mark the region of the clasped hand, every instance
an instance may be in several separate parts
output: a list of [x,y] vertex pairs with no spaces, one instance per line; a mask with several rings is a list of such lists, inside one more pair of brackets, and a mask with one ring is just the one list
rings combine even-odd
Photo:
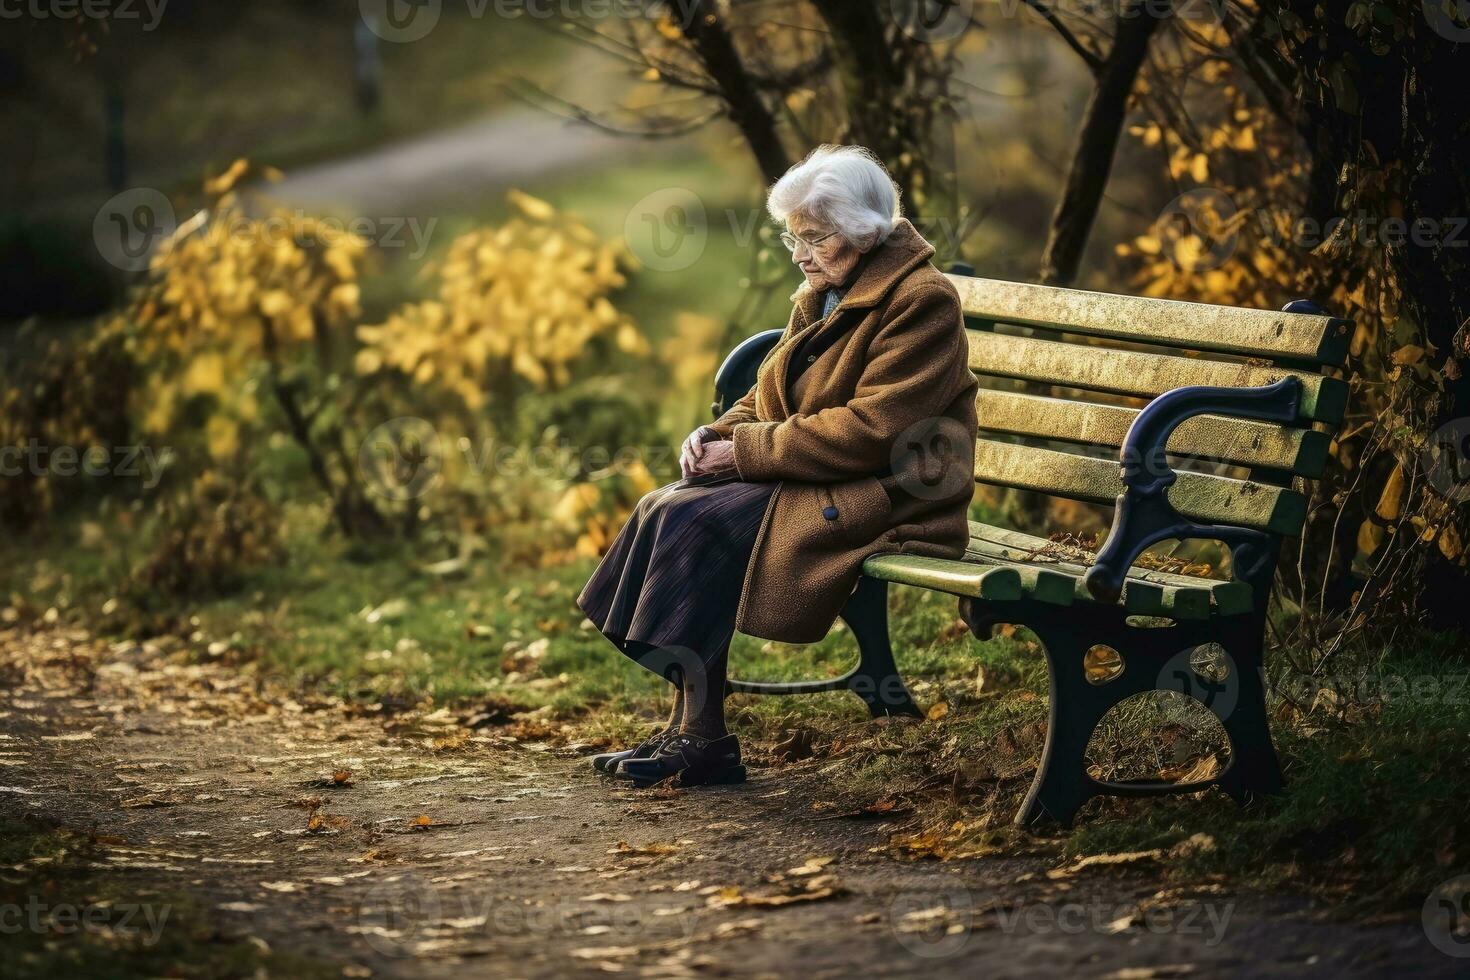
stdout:
[[711,430],[701,426],[688,436],[681,447],[680,461],[681,473],[684,478],[695,476],[719,476],[738,472],[734,460],[733,442],[720,438]]

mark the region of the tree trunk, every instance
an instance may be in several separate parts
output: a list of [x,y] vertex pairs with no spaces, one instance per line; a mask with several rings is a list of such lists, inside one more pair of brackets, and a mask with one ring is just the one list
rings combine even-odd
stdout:
[[793,162],[781,142],[774,117],[761,98],[754,81],[749,75],[715,3],[710,0],[672,0],[683,33],[690,43],[705,70],[719,87],[731,119],[749,146],[766,181],[773,182],[785,173]]
[[845,109],[845,142],[860,144],[874,152],[889,168],[905,199],[912,199],[914,187],[913,168],[900,162],[906,151],[915,162],[924,159],[929,149],[907,127],[908,118],[901,108],[905,93],[904,71],[897,61],[898,48],[885,38],[884,23],[870,0],[814,0],[814,5],[832,32],[831,48],[840,81]]
[[1118,13],[1113,45],[1097,74],[1097,84],[1087,105],[1067,178],[1066,186],[1053,215],[1049,236],[1043,254],[1040,276],[1042,283],[1066,286],[1074,282],[1109,175],[1128,107],[1128,101],[1152,36],[1163,17],[1172,14],[1172,4],[1163,8],[1162,15],[1155,15],[1155,0],[1133,0]]

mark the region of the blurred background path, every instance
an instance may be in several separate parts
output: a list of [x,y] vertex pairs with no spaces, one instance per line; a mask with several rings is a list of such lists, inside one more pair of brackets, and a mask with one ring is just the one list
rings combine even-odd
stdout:
[[630,154],[635,142],[532,109],[513,107],[482,120],[368,149],[361,152],[296,169],[271,189],[271,196],[294,205],[350,210],[362,214],[385,214],[394,209],[449,198],[458,199],[495,192],[509,185],[543,180],[595,160],[612,163]]

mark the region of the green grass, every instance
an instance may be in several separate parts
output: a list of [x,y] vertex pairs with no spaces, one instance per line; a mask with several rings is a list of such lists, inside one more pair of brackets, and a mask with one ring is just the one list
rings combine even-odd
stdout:
[[[467,705],[493,696],[578,717],[600,707],[615,712],[648,711],[664,684],[629,661],[583,619],[574,599],[596,565],[591,559],[548,568],[515,567],[488,557],[468,562],[462,574],[445,578],[424,568],[446,556],[421,544],[386,544],[365,557],[358,548],[319,532],[326,515],[316,505],[287,506],[286,552],[281,561],[245,571],[238,592],[216,599],[181,605],[178,621],[193,655],[225,657],[291,688],[351,700],[409,702],[431,697],[436,703]],[[105,615],[106,603],[118,595],[123,569],[121,556],[85,546],[98,529],[91,517],[81,514],[57,523],[45,539],[12,538],[0,547],[0,590],[37,616],[55,605],[65,619],[137,629],[127,609]],[[894,642],[919,690],[939,698],[949,677],[973,685],[980,659],[995,678],[1015,671],[996,645],[968,643],[955,629],[955,600],[919,590],[896,589],[891,604],[895,623]],[[737,634],[732,650],[734,673],[755,679],[785,680],[836,675],[856,659],[856,642],[841,622],[820,644],[790,645]],[[836,705],[847,722],[867,716],[855,698],[845,696],[817,699],[736,699],[754,712],[824,716]],[[532,667],[517,651],[543,638],[545,650]],[[1026,669],[1033,683],[1045,679],[1037,656]],[[520,677],[507,678],[503,663],[521,660]],[[147,541],[133,540],[134,553],[144,553]]]
[[[1393,648],[1380,656],[1364,654],[1326,687],[1337,692],[1387,690],[1390,697],[1305,698],[1309,711],[1302,715],[1273,698],[1275,740],[1288,783],[1283,795],[1243,810],[1213,791],[1205,797],[1164,799],[1144,806],[1135,802],[1099,804],[1105,818],[1084,821],[1067,846],[1077,854],[1171,846],[1200,831],[1213,835],[1216,847],[1192,852],[1177,869],[1182,876],[1225,874],[1244,877],[1266,886],[1288,882],[1328,891],[1347,903],[1417,905],[1435,884],[1464,872],[1470,864],[1470,817],[1464,808],[1470,789],[1463,760],[1470,745],[1470,685],[1463,650],[1448,637],[1427,637],[1417,646]],[[1299,679],[1288,688],[1295,692],[1311,687]]]

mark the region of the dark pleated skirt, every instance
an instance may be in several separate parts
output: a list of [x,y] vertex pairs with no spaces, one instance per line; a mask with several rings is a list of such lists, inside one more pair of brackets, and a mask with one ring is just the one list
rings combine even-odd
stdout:
[[695,477],[660,486],[643,497],[576,600],[583,613],[621,652],[648,665],[645,654],[656,648],[690,651],[706,664],[728,646],[751,552],[776,482],[746,482],[733,475],[720,477]]

